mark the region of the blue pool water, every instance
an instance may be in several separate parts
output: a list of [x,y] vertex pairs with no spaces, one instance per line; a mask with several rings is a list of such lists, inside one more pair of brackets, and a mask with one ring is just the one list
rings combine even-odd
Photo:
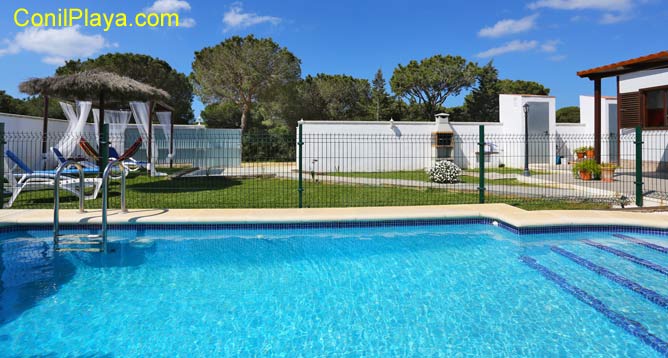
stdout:
[[471,224],[342,228],[174,230],[134,229],[113,231],[110,255],[75,253],[53,254],[49,230],[21,231],[3,234],[0,240],[0,357],[46,356],[51,357],[209,357],[213,356],[262,357],[451,357],[549,357],[658,357],[668,353],[668,270],[668,253],[656,249],[668,246],[667,237],[633,233],[621,233],[650,246],[602,232],[519,235],[493,225]]

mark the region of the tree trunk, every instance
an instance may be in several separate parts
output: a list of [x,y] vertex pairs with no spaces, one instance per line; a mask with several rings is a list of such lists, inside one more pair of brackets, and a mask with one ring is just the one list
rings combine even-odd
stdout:
[[242,109],[241,123],[240,126],[242,133],[244,132],[247,126],[248,115],[250,111],[250,105],[246,103],[244,103]]

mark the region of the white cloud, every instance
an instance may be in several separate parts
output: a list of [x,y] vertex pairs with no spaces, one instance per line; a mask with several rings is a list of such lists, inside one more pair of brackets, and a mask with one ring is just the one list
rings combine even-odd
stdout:
[[548,58],[551,61],[556,62],[560,62],[566,59],[568,57],[565,55],[555,55]]
[[182,27],[187,28],[191,28],[195,26],[196,25],[196,21],[192,18],[182,18],[181,20],[180,18],[179,26]]
[[558,40],[551,40],[545,42],[541,44],[541,51],[549,53],[553,53],[557,51],[557,46],[562,42]]
[[191,28],[195,26],[196,22],[193,18],[183,17],[181,16],[182,12],[186,12],[191,10],[191,5],[187,1],[181,0],[156,0],[152,5],[144,10],[145,13],[168,13],[172,14],[174,13],[179,14],[179,27],[187,28]]
[[505,19],[498,22],[493,26],[481,29],[478,34],[481,37],[498,37],[511,34],[521,33],[533,29],[536,25],[535,21],[539,14],[535,14],[517,20],[511,19]]
[[521,52],[530,50],[535,48],[538,46],[538,42],[534,40],[530,41],[525,41],[516,40],[509,42],[502,46],[489,49],[483,52],[477,54],[476,56],[480,58],[485,58],[492,57],[508,53],[517,52]]
[[630,16],[626,14],[605,13],[601,18],[599,22],[602,24],[614,24],[626,21],[630,19]]
[[156,0],[153,5],[145,10],[145,12],[156,13],[170,13],[184,11],[191,11],[191,6],[187,1],[179,0]]
[[540,0],[529,4],[528,7],[531,9],[548,8],[564,10],[583,10],[587,9],[591,10],[612,11],[626,11],[631,9],[634,5],[634,0]]
[[0,50],[0,56],[12,54],[17,54],[23,51],[31,52],[43,55],[42,61],[48,64],[59,65],[70,59],[92,56],[106,47],[114,46],[110,44],[100,35],[85,35],[80,32],[80,25],[71,27],[43,29],[44,28],[29,28],[17,34],[13,40],[5,40],[6,48]]
[[224,13],[223,22],[226,26],[225,31],[228,31],[232,29],[240,29],[264,23],[268,23],[276,25],[282,21],[282,18],[271,16],[262,16],[255,13],[244,13],[243,10],[242,3],[236,3],[232,4],[227,12]]

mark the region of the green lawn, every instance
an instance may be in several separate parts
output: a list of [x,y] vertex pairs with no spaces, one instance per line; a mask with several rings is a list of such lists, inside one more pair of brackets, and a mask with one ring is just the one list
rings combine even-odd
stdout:
[[[254,179],[228,179],[221,177],[179,178],[172,179],[164,177],[150,178],[144,175],[133,175],[128,181],[127,203],[129,209],[155,208],[298,208],[298,185],[296,180],[270,178]],[[305,181],[303,197],[304,207],[324,207],[434,205],[457,204],[470,204],[478,202],[478,192],[464,192],[447,189],[333,184]],[[608,204],[589,202],[581,203],[539,199],[528,199],[515,197],[487,195],[487,203],[500,202],[531,210],[550,209],[584,209],[607,208]],[[23,192],[12,208],[53,208],[53,190]],[[110,207],[120,207],[119,182],[114,180],[110,188]],[[62,190],[61,208],[76,208],[78,203],[77,198]],[[98,199],[86,202],[86,209],[101,208],[101,194]]]
[[[415,180],[416,181],[431,182],[427,173],[423,170],[416,170],[412,171],[402,171],[380,172],[344,172],[328,173],[325,175],[343,177],[367,178],[380,179]],[[512,178],[507,178],[505,179],[486,179],[485,183],[488,184],[507,185],[522,186],[530,186],[535,187],[535,184],[528,184],[520,182],[516,179]],[[479,183],[479,179],[477,176],[467,175],[460,176],[460,181],[464,183]],[[505,174],[516,174],[514,173],[504,173]],[[467,170],[463,173],[471,172]],[[504,168],[496,168],[499,169],[506,169]]]

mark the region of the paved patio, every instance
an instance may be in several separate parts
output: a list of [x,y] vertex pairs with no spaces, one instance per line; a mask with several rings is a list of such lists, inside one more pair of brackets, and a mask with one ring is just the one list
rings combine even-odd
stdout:
[[[634,212],[615,210],[605,210],[601,211],[585,210],[575,212],[566,210],[544,211],[527,211],[504,204],[474,204],[467,205],[396,207],[291,209],[208,209],[132,210],[128,213],[123,213],[117,210],[111,210],[108,217],[109,223],[120,224],[194,223],[279,223],[294,222],[383,220],[480,217],[501,220],[516,227],[546,226],[553,225],[635,225],[654,228],[668,229],[668,212]],[[52,224],[53,211],[45,209],[20,210],[8,209],[0,211],[0,225],[23,224]],[[61,223],[100,224],[100,210],[90,210],[80,215],[77,210],[61,210]]]

